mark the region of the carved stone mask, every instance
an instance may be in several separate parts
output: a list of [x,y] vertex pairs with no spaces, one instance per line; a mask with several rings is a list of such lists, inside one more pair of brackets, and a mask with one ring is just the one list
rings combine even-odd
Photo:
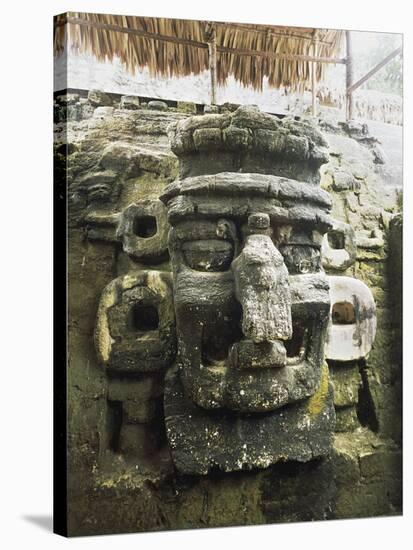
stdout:
[[[311,204],[309,199],[298,207],[305,185],[269,175],[224,173],[212,176],[201,176],[184,180],[180,194],[168,199],[170,210],[174,214],[169,240],[174,279],[174,295],[181,377],[186,393],[197,405],[206,409],[224,408],[245,412],[262,412],[274,410],[312,395],[320,384],[324,337],[329,315],[328,285],[320,263],[320,245],[327,221],[320,206],[317,216],[317,201],[325,210],[329,205],[328,195],[314,188],[315,201]],[[218,188],[224,193],[227,185],[231,190],[231,201],[223,195],[213,196]],[[250,198],[242,213],[243,195],[248,192]],[[196,215],[186,213],[190,202],[194,208]]]
[[[180,159],[180,178],[168,186],[160,198],[167,207],[170,226],[169,245],[172,266],[178,350],[177,366],[169,372],[165,389],[165,413],[168,438],[175,464],[184,473],[206,473],[213,466],[226,470],[260,467],[285,459],[305,461],[328,452],[334,418],[331,393],[324,365],[324,344],[330,309],[329,286],[321,264],[321,246],[324,233],[331,227],[329,194],[318,188],[318,166],[327,160],[320,135],[311,125],[279,120],[252,109],[241,108],[231,117],[215,115],[186,119],[172,137],[172,148]],[[289,166],[291,174],[305,180],[285,178]]]

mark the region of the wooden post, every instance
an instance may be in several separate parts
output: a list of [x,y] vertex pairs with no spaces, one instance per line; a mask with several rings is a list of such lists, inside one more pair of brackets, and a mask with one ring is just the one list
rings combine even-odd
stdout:
[[211,25],[210,29],[208,29],[208,43],[209,61],[210,83],[210,101],[211,105],[215,105],[216,103],[217,73],[217,56],[216,33],[215,25]]
[[353,119],[354,115],[354,109],[353,96],[351,88],[354,80],[353,61],[353,56],[351,36],[351,31],[346,31],[346,119],[349,120]]
[[[311,79],[312,101],[312,116],[316,116],[317,112],[316,101],[316,62],[312,61],[310,64]],[[312,54],[315,58],[316,52],[315,48],[316,48],[315,42],[314,44],[313,42],[312,49]]]

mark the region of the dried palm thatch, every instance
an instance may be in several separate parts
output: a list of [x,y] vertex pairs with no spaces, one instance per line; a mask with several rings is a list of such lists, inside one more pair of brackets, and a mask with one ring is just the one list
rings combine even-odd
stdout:
[[344,31],[305,28],[222,23],[216,22],[212,24],[203,21],[81,13],[73,12],[55,18],[54,49],[56,55],[61,55],[66,44],[76,52],[92,54],[100,61],[112,60],[118,56],[129,72],[135,74],[136,70],[148,67],[151,75],[176,76],[196,75],[209,68],[208,38],[211,27],[215,30],[217,50],[217,82],[223,86],[230,75],[243,85],[261,90],[266,77],[271,87],[284,87],[291,91],[303,91],[311,79],[311,59],[296,59],[292,56],[320,57],[325,62],[317,62],[315,76],[317,81],[322,80],[327,59],[340,55]]

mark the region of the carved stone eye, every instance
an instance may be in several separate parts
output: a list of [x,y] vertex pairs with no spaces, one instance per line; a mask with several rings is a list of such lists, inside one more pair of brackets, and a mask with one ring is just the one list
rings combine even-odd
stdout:
[[308,245],[300,245],[295,244],[291,245],[284,245],[280,247],[280,251],[283,255],[286,266],[290,274],[304,274],[316,272],[320,271],[320,250],[316,247]]
[[185,262],[190,268],[198,271],[211,272],[218,272],[227,271],[231,264],[234,255],[233,246],[231,242],[214,239],[208,240],[200,240],[187,242],[182,245],[182,249]]
[[136,216],[133,223],[133,233],[137,236],[143,238],[149,238],[153,236],[157,233],[157,221],[155,216]]

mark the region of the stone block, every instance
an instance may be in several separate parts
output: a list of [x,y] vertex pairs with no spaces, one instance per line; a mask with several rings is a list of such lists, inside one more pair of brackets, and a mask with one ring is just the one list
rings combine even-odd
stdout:
[[109,95],[104,92],[99,90],[94,89],[89,91],[88,96],[88,100],[94,107],[105,106],[111,106],[113,102],[112,103],[112,99]]
[[95,108],[93,115],[93,117],[99,119],[103,119],[112,115],[113,115],[114,109],[113,107],[107,106],[99,106]]
[[82,119],[86,119],[91,118],[94,114],[95,109],[94,108],[89,102],[84,102],[86,103],[80,103],[81,107],[81,117]]
[[371,481],[375,479],[381,480],[389,475],[394,476],[397,472],[399,479],[401,478],[402,466],[402,455],[399,449],[389,449],[384,447],[365,452],[360,455],[360,472],[362,477]]
[[361,426],[357,416],[356,406],[349,406],[347,407],[342,407],[336,408],[336,417],[335,432],[346,432],[353,431]]
[[358,366],[359,365],[351,363],[348,365],[344,365],[339,363],[332,366],[330,366],[330,374],[334,389],[334,403],[336,407],[347,407],[352,405],[356,405],[358,401],[359,391],[361,384],[361,379]]
[[356,234],[356,239],[357,247],[365,249],[378,250],[382,249],[384,246],[384,241],[383,234],[381,230],[376,228],[372,230],[358,230]]
[[178,101],[177,104],[177,108],[178,112],[181,112],[189,114],[196,115],[197,113],[197,108],[195,103],[194,102],[186,101]]
[[120,107],[121,109],[134,110],[141,108],[139,99],[140,98],[136,96],[126,95],[121,97],[120,103]]
[[219,112],[219,107],[216,105],[204,105],[204,114],[218,114]]
[[56,97],[56,102],[62,105],[69,105],[74,104],[79,102],[80,98],[79,99],[79,94],[71,93],[66,93],[68,94],[63,94]]
[[332,229],[327,232],[324,236],[321,249],[323,267],[327,270],[340,271],[344,271],[350,267],[355,263],[357,255],[356,238],[354,230],[351,225],[334,220]]
[[123,173],[128,172],[129,176],[131,173],[130,166],[135,164],[136,151],[129,143],[115,142],[107,145],[103,151],[100,161],[100,164],[104,169],[111,170],[118,173]]
[[153,101],[149,101],[147,105],[148,109],[154,110],[165,111],[168,109],[168,105],[164,101],[156,100],[151,100]]
[[193,138],[195,146],[197,150],[206,150],[220,147],[222,143],[222,133],[220,128],[203,128],[194,130],[193,134]]
[[333,183],[332,187],[334,191],[340,192],[341,191],[345,191],[354,190],[356,185],[355,179],[352,174],[348,172],[340,171],[334,171],[333,176]]
[[222,113],[231,112],[235,112],[240,106],[241,105],[229,102],[226,102],[219,106],[219,111]]
[[247,129],[238,128],[234,126],[230,126],[230,127],[223,129],[223,139],[226,146],[230,149],[238,150],[247,149],[251,145],[252,139],[250,134]]
[[82,106],[78,103],[74,103],[72,104],[68,104],[66,108],[67,118],[68,121],[80,121],[82,118]]

